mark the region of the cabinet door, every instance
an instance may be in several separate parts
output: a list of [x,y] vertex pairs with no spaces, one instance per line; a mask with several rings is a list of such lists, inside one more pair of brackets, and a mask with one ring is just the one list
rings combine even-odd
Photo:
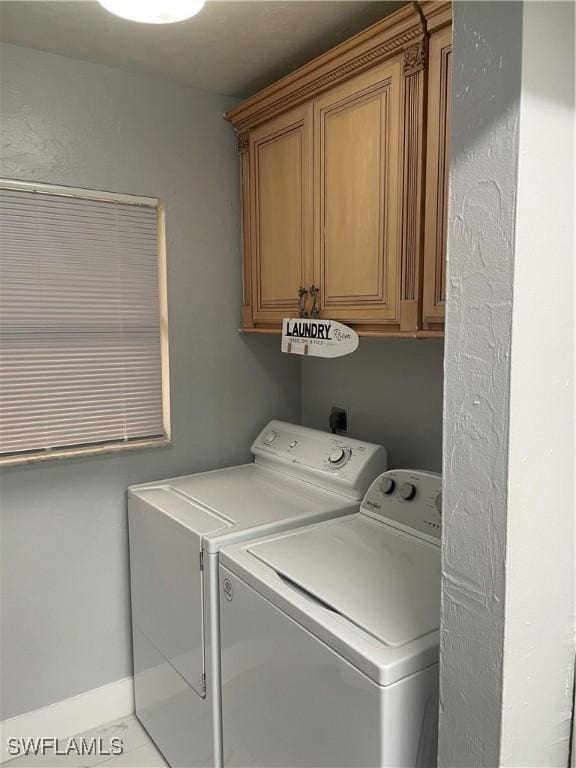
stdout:
[[252,310],[253,320],[260,323],[277,322],[284,317],[298,314],[298,288],[309,287],[311,280],[312,241],[312,106],[308,104],[283,115],[255,129],[250,135],[252,263]]
[[446,252],[448,195],[451,82],[452,48],[452,34],[449,26],[430,36],[429,54],[428,117],[424,262],[423,323],[425,328],[442,330],[444,321],[446,288]]
[[375,68],[328,92],[317,99],[314,106],[315,197],[314,280],[319,289],[320,316],[357,323],[398,323],[399,309],[400,241],[399,223],[401,142],[400,107],[401,67],[397,61]]

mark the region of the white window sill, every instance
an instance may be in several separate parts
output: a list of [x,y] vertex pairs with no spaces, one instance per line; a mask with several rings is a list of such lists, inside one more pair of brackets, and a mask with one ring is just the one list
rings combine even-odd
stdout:
[[75,458],[113,454],[147,449],[169,447],[172,443],[171,439],[166,437],[158,438],[145,438],[124,443],[107,443],[82,447],[72,447],[47,451],[32,452],[27,454],[0,456],[0,467],[13,466],[18,466],[56,460],[65,460]]

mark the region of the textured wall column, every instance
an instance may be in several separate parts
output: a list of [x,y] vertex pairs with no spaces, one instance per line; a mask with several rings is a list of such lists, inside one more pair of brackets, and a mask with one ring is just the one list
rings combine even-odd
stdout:
[[447,324],[445,351],[444,439],[443,456],[445,478],[444,499],[443,581],[441,641],[441,697],[439,759],[440,766],[498,766],[501,722],[504,612],[510,364],[519,101],[521,78],[522,4],[518,2],[462,2],[454,4],[454,57],[448,258]]
[[574,672],[575,558],[574,494],[574,126],[574,6],[571,2],[519,2],[455,4],[454,86],[445,383],[444,444],[445,501],[441,649],[441,703],[439,761],[441,766],[510,766],[564,768],[568,762]]
[[574,634],[576,577],[575,558],[574,354],[575,350],[574,272],[575,148],[575,3],[534,0],[524,3],[522,75],[512,337],[504,662],[500,766],[566,768],[568,761],[575,649]]

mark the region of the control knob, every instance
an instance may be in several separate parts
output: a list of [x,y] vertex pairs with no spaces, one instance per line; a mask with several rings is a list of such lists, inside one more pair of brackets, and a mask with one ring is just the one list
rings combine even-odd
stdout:
[[277,439],[278,435],[277,431],[271,430],[264,436],[264,440],[267,444],[271,444]]
[[404,500],[408,501],[414,498],[416,494],[416,487],[411,483],[406,482],[402,484],[399,488],[398,492],[400,497]]
[[350,449],[340,448],[335,448],[329,455],[328,459],[329,463],[332,468],[338,468],[344,466],[350,458],[351,453]]
[[396,485],[395,481],[390,477],[384,477],[380,483],[380,489],[383,493],[387,495],[392,493],[395,489]]

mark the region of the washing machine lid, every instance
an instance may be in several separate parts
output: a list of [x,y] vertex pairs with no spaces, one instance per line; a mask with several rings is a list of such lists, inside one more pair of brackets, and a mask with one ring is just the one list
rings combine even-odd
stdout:
[[210,552],[217,552],[222,546],[243,540],[257,530],[259,537],[313,521],[319,521],[337,515],[355,511],[358,507],[358,502],[303,481],[295,479],[275,470],[253,463],[198,474],[169,479],[159,483],[133,487],[131,493],[148,501],[202,535],[203,548]]
[[400,647],[439,628],[440,612],[440,552],[437,546],[363,515],[355,515],[327,524],[301,530],[248,546],[249,553],[270,567],[281,577],[387,646]]

